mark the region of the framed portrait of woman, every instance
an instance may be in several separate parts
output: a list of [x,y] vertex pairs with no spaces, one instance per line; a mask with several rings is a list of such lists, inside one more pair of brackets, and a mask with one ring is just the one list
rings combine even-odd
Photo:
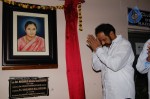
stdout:
[[49,55],[49,48],[48,27],[48,15],[44,14],[39,14],[24,12],[18,12],[14,11],[13,14],[13,46],[13,55],[38,55],[36,56],[45,55]]
[[[56,10],[33,9],[22,8],[22,7],[15,5],[8,4],[4,2],[3,3],[3,24],[2,37],[3,35],[2,44],[2,48],[3,53],[2,62],[3,67],[2,68],[3,70],[12,69],[29,69],[56,68],[58,67],[57,62],[57,39],[56,18]],[[39,5],[35,5],[33,6],[37,6]],[[32,4],[29,5],[32,6]]]

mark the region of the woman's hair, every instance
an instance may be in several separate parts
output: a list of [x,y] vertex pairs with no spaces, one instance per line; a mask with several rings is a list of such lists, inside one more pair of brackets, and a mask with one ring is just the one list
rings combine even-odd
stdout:
[[104,32],[104,34],[108,36],[111,31],[113,31],[115,35],[115,28],[110,24],[101,24],[95,28],[95,35],[96,35],[100,32]]
[[25,30],[29,24],[34,24],[37,30],[37,26],[35,22],[31,21],[27,21],[25,24]]

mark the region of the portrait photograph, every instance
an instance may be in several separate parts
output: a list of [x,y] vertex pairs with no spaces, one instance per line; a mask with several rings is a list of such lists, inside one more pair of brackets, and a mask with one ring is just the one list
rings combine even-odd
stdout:
[[23,12],[18,12],[14,11],[13,14],[13,27],[14,25],[13,32],[13,45],[14,49],[13,54],[16,55],[47,55],[49,54],[48,49],[49,49],[48,38],[48,16],[44,14],[39,14]]
[[[14,68],[19,69],[23,69],[32,68],[30,69],[36,68],[34,69],[41,68],[57,68],[57,61],[58,63],[57,56],[57,39],[56,10],[52,10],[36,9],[28,9],[17,6],[11,5],[3,2],[3,22],[2,29],[3,27],[2,34],[3,38],[2,39],[2,54],[3,52],[2,59],[2,64],[3,68],[1,69],[14,69]],[[38,5],[33,5],[36,6],[40,6]],[[32,4],[29,5],[32,6]]]

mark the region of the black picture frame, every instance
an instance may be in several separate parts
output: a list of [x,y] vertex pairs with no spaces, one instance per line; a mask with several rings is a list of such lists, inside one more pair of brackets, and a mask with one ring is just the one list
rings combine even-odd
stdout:
[[[13,5],[3,2],[3,12],[2,31],[2,68],[3,70],[12,69],[29,69],[56,68],[58,67],[57,52],[57,38],[56,19],[56,10],[52,10],[36,9],[29,9],[21,7],[17,5]],[[19,52],[17,48],[18,45],[17,44],[19,29],[20,29],[19,25],[20,19],[26,19],[24,18],[28,19],[29,16],[31,19],[38,20],[38,18],[41,18],[43,23],[41,23],[39,24],[45,28],[42,29],[45,33],[44,35],[45,43],[45,51],[43,52]],[[20,17],[22,18],[19,19],[19,16]],[[20,13],[22,14],[17,14]]]

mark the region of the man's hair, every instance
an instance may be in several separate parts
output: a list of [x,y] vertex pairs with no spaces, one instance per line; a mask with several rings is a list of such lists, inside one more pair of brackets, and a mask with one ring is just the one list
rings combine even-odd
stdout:
[[100,32],[104,32],[105,35],[109,36],[109,35],[111,31],[114,32],[115,35],[115,28],[110,24],[103,24],[105,23],[101,24],[95,28],[95,35],[96,35]]

